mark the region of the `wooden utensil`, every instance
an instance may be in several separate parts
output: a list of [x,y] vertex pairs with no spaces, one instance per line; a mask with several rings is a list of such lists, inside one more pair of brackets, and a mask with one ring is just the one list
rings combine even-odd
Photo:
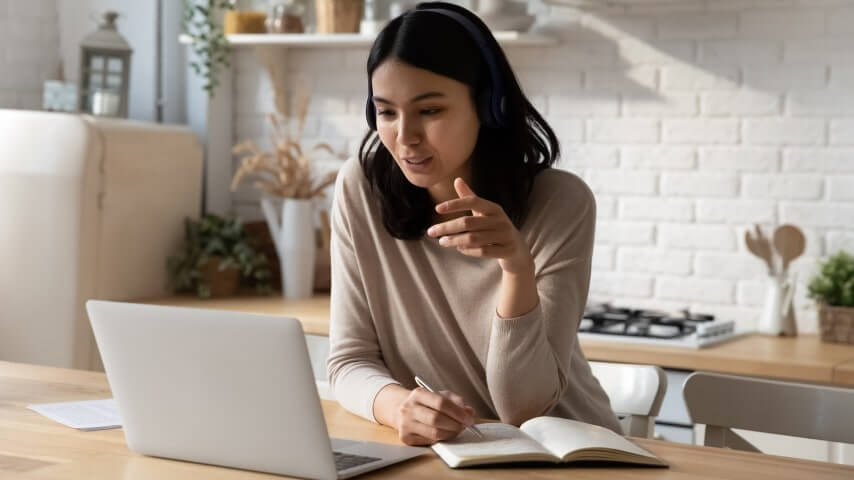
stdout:
[[782,274],[785,275],[788,270],[789,264],[803,253],[805,249],[805,236],[799,228],[789,224],[778,227],[775,231],[773,237],[773,241],[774,247],[782,259]]
[[745,233],[745,240],[748,250],[759,258],[763,259],[768,267],[769,274],[775,275],[776,271],[773,260],[773,254],[770,242],[768,240],[763,234],[758,224],[754,226],[755,236],[748,229]]

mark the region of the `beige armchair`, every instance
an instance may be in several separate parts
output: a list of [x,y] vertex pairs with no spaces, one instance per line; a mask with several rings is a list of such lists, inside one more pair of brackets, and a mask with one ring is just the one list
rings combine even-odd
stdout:
[[0,109],[0,360],[24,362],[75,368],[102,369],[83,304],[89,298],[127,300],[167,294],[166,257],[176,249],[182,238],[182,223],[184,216],[199,217],[201,200],[202,150],[196,135],[186,128],[66,114]]

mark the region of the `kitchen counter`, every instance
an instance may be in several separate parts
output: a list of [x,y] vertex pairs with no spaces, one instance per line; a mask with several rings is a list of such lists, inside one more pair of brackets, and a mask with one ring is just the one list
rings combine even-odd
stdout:
[[838,385],[849,386],[854,386],[854,360],[850,360],[846,362],[838,365],[834,369],[833,383]]
[[[718,345],[701,349],[694,349],[586,340],[582,341],[582,347],[588,359],[615,362],[652,364],[664,367],[687,370],[698,370],[750,376],[756,376],[825,384],[835,384],[854,387],[854,345],[822,343],[817,335],[800,335],[794,338],[780,337],[756,334],[750,334]],[[835,371],[844,365],[848,365],[848,375]]]
[[219,309],[223,310],[294,317],[300,321],[306,334],[328,336],[329,330],[329,295],[320,295],[307,299],[284,301],[280,295],[263,296],[244,294],[239,296],[223,298],[201,299],[195,296],[185,295],[178,295],[163,298],[140,300],[139,303],[199,308]]
[[[776,337],[752,334],[715,346],[697,350],[684,348],[582,339],[581,344],[588,360],[648,364],[669,368],[688,370],[698,370],[854,387],[854,345],[822,343],[816,335],[803,335],[793,338]],[[327,336],[329,328],[329,295],[318,295],[310,299],[286,301],[275,295],[266,297],[247,295],[222,299],[203,300],[192,296],[181,295],[141,301],[143,303],[227,310],[297,317],[307,334]]]

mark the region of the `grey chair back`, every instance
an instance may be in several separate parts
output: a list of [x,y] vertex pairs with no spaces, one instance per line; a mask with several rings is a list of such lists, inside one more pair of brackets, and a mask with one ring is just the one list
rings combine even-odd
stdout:
[[688,411],[693,422],[706,425],[704,444],[708,446],[727,447],[743,450],[759,451],[731,428],[741,429],[835,442],[854,443],[854,389],[700,372],[688,376],[684,384],[683,393]]

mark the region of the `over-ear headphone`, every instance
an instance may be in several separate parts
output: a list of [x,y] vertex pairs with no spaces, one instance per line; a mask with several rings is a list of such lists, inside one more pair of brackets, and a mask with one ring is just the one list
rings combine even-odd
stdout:
[[[449,9],[429,5],[422,7],[415,6],[417,11],[429,12],[444,15],[454,20],[467,30],[481,52],[490,74],[490,84],[483,89],[477,96],[475,101],[481,123],[487,127],[496,128],[506,126],[506,103],[503,84],[494,50],[490,45],[485,35],[477,25],[460,13]],[[368,82],[369,90],[366,105],[366,119],[371,130],[376,130],[376,114],[374,105],[372,101],[372,88],[370,78]]]

